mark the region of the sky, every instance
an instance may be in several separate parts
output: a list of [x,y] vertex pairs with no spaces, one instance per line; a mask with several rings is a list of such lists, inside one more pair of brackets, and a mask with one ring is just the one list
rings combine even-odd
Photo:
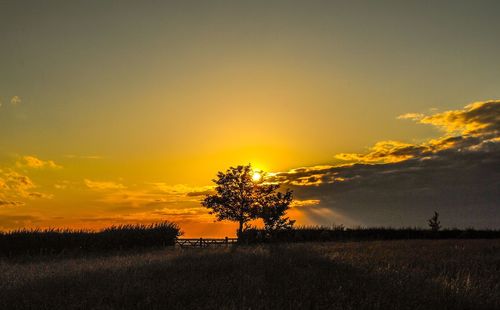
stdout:
[[235,224],[217,223],[198,202],[211,188],[216,173],[232,166],[251,163],[294,191],[296,200],[290,214],[301,225],[392,226],[424,226],[434,210],[441,212],[444,227],[500,227],[499,159],[500,37],[499,1],[22,1],[0,1],[0,230],[28,227],[63,227],[95,229],[114,224],[172,220],[179,223],[186,236],[234,236]]

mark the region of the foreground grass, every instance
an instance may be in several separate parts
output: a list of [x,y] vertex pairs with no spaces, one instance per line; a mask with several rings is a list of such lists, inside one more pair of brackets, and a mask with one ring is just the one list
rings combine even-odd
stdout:
[[319,243],[255,246],[224,249],[172,249],[99,257],[65,258],[22,260],[5,260],[0,263],[0,306],[9,309],[260,309],[500,309],[500,240],[412,240],[335,243]]

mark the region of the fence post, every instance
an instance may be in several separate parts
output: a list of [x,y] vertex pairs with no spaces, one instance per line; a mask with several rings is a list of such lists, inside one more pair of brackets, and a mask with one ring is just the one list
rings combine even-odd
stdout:
[[226,235],[225,240],[226,248],[228,245],[228,238]]
[[200,241],[199,239],[200,244],[200,248],[203,247],[203,241],[201,237],[200,236]]

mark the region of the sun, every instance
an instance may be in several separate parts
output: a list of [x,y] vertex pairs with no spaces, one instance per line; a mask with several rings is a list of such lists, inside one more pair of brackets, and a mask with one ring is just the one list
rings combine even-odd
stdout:
[[252,177],[253,181],[260,181],[262,177],[261,173],[260,173],[256,171],[254,173],[253,171]]

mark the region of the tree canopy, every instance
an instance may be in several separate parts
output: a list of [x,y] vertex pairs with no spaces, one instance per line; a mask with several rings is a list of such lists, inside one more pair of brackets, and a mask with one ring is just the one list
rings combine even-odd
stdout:
[[216,215],[217,220],[229,220],[239,222],[238,233],[238,237],[243,230],[245,224],[254,219],[261,218],[264,222],[265,229],[270,231],[290,227],[295,222],[283,217],[285,213],[289,208],[292,201],[292,193],[289,189],[284,193],[278,192],[279,184],[271,184],[266,182],[264,177],[255,179],[251,176],[255,173],[250,165],[231,167],[224,172],[218,172],[217,178],[212,181],[216,184],[215,190],[215,194],[208,194],[202,202],[202,205],[210,209],[210,213]]

